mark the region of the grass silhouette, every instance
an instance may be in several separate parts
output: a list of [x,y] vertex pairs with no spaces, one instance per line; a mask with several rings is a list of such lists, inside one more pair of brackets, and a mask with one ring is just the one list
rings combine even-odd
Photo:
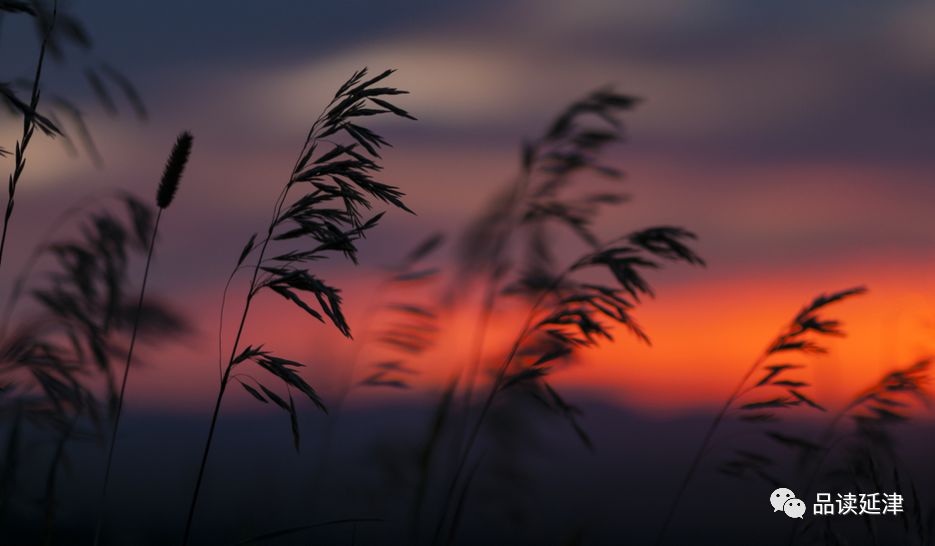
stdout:
[[[217,435],[224,402],[234,381],[256,402],[281,409],[288,417],[294,449],[299,452],[302,397],[327,417],[312,465],[304,452],[300,470],[311,475],[314,510],[297,510],[279,495],[263,496],[253,521],[229,531],[241,545],[302,540],[323,529],[346,525],[353,544],[358,526],[380,524],[378,541],[441,544],[468,543],[476,536],[467,525],[489,499],[535,473],[535,460],[527,452],[545,414],[589,451],[600,449],[582,420],[583,410],[564,393],[556,376],[590,350],[618,342],[617,329],[646,345],[651,337],[636,319],[639,306],[654,296],[653,272],[671,264],[706,265],[695,249],[695,232],[673,224],[636,229],[615,225],[610,238],[596,229],[607,211],[630,200],[618,185],[622,175],[608,153],[626,140],[623,120],[641,101],[602,87],[572,102],[536,137],[520,148],[517,172],[458,239],[451,271],[425,265],[447,237],[431,234],[384,272],[368,308],[353,322],[357,340],[327,405],[302,362],[285,357],[251,335],[246,325],[260,295],[275,295],[348,339],[352,332],[341,289],[318,276],[315,263],[338,255],[356,264],[361,240],[382,221],[381,207],[412,212],[401,189],[381,181],[382,150],[389,143],[363,123],[375,117],[415,118],[391,101],[406,92],[387,85],[392,69],[372,75],[362,68],[343,83],[313,123],[275,201],[270,221],[246,241],[224,286],[218,330],[219,382],[194,484],[183,493],[184,545],[216,531],[205,524],[207,473],[220,473]],[[0,412],[5,420],[0,479],[0,525],[16,544],[18,525],[27,529],[29,543],[71,543],[87,529],[63,526],[63,485],[75,446],[98,441],[106,454],[93,543],[105,543],[104,524],[119,526],[119,513],[105,507],[131,364],[141,363],[136,343],[147,338],[166,343],[187,330],[187,321],[145,291],[162,213],[171,204],[191,149],[191,135],[182,133],[169,159],[155,199],[158,211],[124,191],[90,196],[55,219],[15,278],[0,319]],[[811,394],[811,384],[801,378],[805,357],[825,351],[823,339],[844,334],[840,323],[823,315],[833,305],[864,293],[863,287],[819,296],[793,317],[748,368],[712,420],[677,489],[656,541],[671,540],[686,493],[724,435],[721,428],[734,418],[763,443],[732,444],[717,468],[722,474],[782,485],[771,449],[786,449],[798,456],[794,478],[808,495],[823,487],[906,492],[907,512],[890,522],[861,517],[861,538],[876,543],[930,544],[935,536],[935,514],[920,474],[913,475],[897,444],[895,426],[916,420],[918,405],[926,404],[931,362],[924,358],[885,374],[837,410]],[[0,85],[0,95],[23,126],[14,145],[0,150],[12,163],[0,245],[1,267],[18,187],[36,161],[33,138],[46,133],[99,164],[103,161],[81,108],[66,96],[43,90],[48,59],[63,59],[68,48],[90,49],[90,37],[78,19],[39,1],[0,1],[0,12],[36,22],[41,41],[33,78]],[[338,413],[356,389],[390,389],[415,394],[423,360],[451,368],[427,417],[427,431],[415,440],[404,431],[387,430],[393,453],[373,450],[402,486],[364,491],[348,478],[346,495],[357,505],[397,504],[401,523],[374,510],[377,517],[322,516],[319,511],[348,509],[321,484],[332,471],[376,472],[353,457],[338,461]],[[140,120],[149,114],[132,82],[109,64],[82,64],[83,80],[106,115],[117,115],[125,102]],[[854,528],[833,519],[796,524],[789,543],[853,543]],[[826,428],[816,434],[788,418],[799,410],[828,415]],[[439,355],[429,352],[452,330],[468,339],[465,355],[442,346]],[[307,523],[278,529],[268,521],[290,509]],[[571,544],[600,542],[584,522],[571,533]],[[224,320],[235,299],[239,316],[233,339],[225,340]],[[641,532],[621,516],[612,529],[624,542]],[[559,517],[547,499],[536,498],[540,521]],[[231,296],[233,281],[243,274],[250,280],[242,301]],[[613,462],[623,467],[640,461],[641,438],[635,438],[631,459]],[[488,533],[500,544],[514,539],[495,526]],[[455,314],[467,310],[471,326],[461,332]],[[592,474],[610,483],[617,466]],[[141,261],[141,285],[133,283],[136,260]],[[407,468],[396,469],[392,454],[401,453]],[[571,475],[588,469],[555,466]],[[384,426],[376,410],[365,419]],[[518,308],[522,320],[504,325]],[[425,289],[416,299],[407,289]],[[241,512],[223,513],[233,522]],[[497,506],[511,504],[505,493]],[[84,491],[67,491],[78,500]]]
[[[82,77],[98,103],[111,118],[120,114],[118,96],[123,97],[139,122],[148,120],[148,111],[139,91],[129,77],[112,65],[91,55],[94,40],[82,20],[71,13],[56,1],[48,2],[41,0],[0,2],[0,16],[8,14],[30,19],[37,31],[40,43],[40,62],[31,78],[23,77],[0,82],[0,96],[10,112],[19,116],[31,118],[32,125],[48,136],[55,136],[69,155],[77,155],[80,149],[97,168],[103,166],[103,158],[97,146],[91,129],[87,123],[83,105],[71,97],[71,93],[64,93],[40,87],[40,80],[47,58],[60,64],[81,63]],[[43,106],[42,111],[37,110],[38,103],[36,94],[41,92]],[[29,94],[25,101],[17,95],[18,91]],[[0,146],[0,156],[9,155],[9,151]]]
[[[0,15],[11,14],[30,17],[34,20],[39,33],[40,45],[34,71],[30,79],[15,81],[11,84],[0,82],[0,95],[9,110],[22,118],[22,132],[12,152],[0,146],[0,157],[12,154],[14,164],[8,179],[8,195],[0,238],[0,268],[2,266],[10,224],[15,206],[15,195],[26,168],[27,152],[37,129],[47,137],[58,137],[71,153],[75,153],[77,149],[61,117],[67,117],[85,152],[95,165],[101,166],[102,159],[80,108],[65,95],[42,90],[42,82],[48,56],[57,61],[65,61],[68,45],[87,50],[91,48],[91,37],[81,21],[74,16],[60,10],[57,0],[53,1],[51,10],[42,1],[34,0],[29,2],[12,1],[0,3]],[[115,86],[127,100],[138,119],[147,120],[146,107],[138,91],[128,77],[107,62],[84,67],[85,78],[98,101],[113,116],[118,112],[111,88]],[[26,100],[20,99],[15,88],[22,85],[29,94]],[[41,98],[43,103],[43,110],[39,111]]]
[[[847,491],[901,492],[909,497],[907,510],[900,515],[903,536],[901,540],[907,544],[928,544],[932,537],[932,509],[926,515],[915,483],[899,456],[896,443],[891,432],[892,427],[909,423],[916,406],[930,406],[926,387],[930,377],[931,358],[924,358],[904,367],[894,369],[856,395],[835,414],[810,451],[811,457],[800,457],[798,472],[808,477],[804,487],[806,497],[821,486],[829,488],[835,484],[845,487]],[[813,520],[794,527],[789,543],[823,541],[828,544],[844,544],[848,542],[844,533],[836,529],[832,520],[826,519],[821,525]],[[866,531],[876,544],[881,538],[872,517],[865,514],[862,519]],[[851,421],[852,427],[846,427],[842,424],[846,419]]]
[[132,330],[113,418],[113,422],[109,437],[109,445],[104,476],[101,487],[98,521],[95,527],[94,544],[99,545],[104,523],[104,508],[112,466],[129,374],[145,299],[145,292],[160,222],[164,211],[171,203],[180,183],[182,174],[190,156],[193,138],[189,132],[183,132],[179,136],[171,152],[158,188],[156,198],[158,210],[148,247],[146,261],[133,323]]
[[[801,381],[787,378],[788,373],[800,366],[793,364],[768,365],[772,358],[826,352],[816,339],[825,336],[844,336],[839,320],[823,318],[820,314],[828,306],[866,292],[866,288],[858,287],[816,297],[795,316],[770,343],[761,355],[753,362],[712,420],[698,448],[667,512],[656,542],[662,544],[682,499],[711,444],[715,434],[730,410],[736,408],[748,413],[743,418],[749,421],[760,422],[772,420],[774,410],[804,405],[824,410],[800,390],[808,385]],[[749,470],[763,477],[768,477],[762,467],[766,462],[761,455],[740,452],[740,458],[729,462],[722,468],[733,474]],[[739,400],[748,393],[762,391],[766,389],[783,391],[781,396],[751,401],[738,406]],[[794,446],[809,448],[811,443],[770,430],[769,435],[778,442]],[[751,385],[751,379],[759,372],[763,372],[762,379]]]
[[9,177],[8,184],[8,198],[4,215],[2,231],[0,231],[0,267],[2,267],[4,253],[10,222],[14,208],[16,190],[24,172],[26,163],[26,153],[36,128],[48,135],[60,134],[59,130],[48,120],[38,115],[37,111],[40,98],[40,82],[47,51],[57,12],[57,3],[56,3],[49,22],[44,28],[28,105],[22,103],[6,87],[4,96],[21,111],[23,120],[22,134],[15,146],[13,170]]
[[[182,318],[158,301],[148,297],[132,304],[127,298],[130,260],[133,254],[146,252],[152,227],[152,211],[132,197],[121,196],[120,200],[126,209],[125,218],[108,209],[86,213],[87,218],[80,226],[78,239],[73,237],[42,245],[33,265],[53,259],[53,265],[44,283],[31,288],[30,306],[16,316],[10,307],[8,316],[12,317],[0,341],[0,375],[4,386],[2,402],[13,406],[17,418],[9,439],[5,461],[11,461],[0,478],[1,506],[7,507],[15,490],[15,471],[24,449],[34,450],[35,446],[23,443],[19,437],[26,422],[54,438],[54,447],[45,480],[43,542],[51,542],[59,474],[69,444],[76,440],[87,441],[103,436],[104,422],[112,422],[119,404],[115,361],[128,354],[124,342],[134,329],[151,340],[172,338],[187,329]],[[103,382],[103,393],[97,392]]]
[[[124,308],[122,298],[127,263],[128,229],[142,236],[150,217],[146,207],[127,194],[120,194],[130,213],[129,226],[108,213],[94,215],[84,241],[48,243],[54,231],[88,206],[88,202],[71,208],[58,218],[30,256],[5,302],[2,326],[3,350],[4,398],[13,400],[15,416],[7,447],[5,470],[0,480],[0,514],[4,514],[13,494],[21,446],[20,438],[24,417],[53,430],[58,437],[46,479],[44,544],[51,542],[59,470],[69,441],[77,435],[76,428],[84,415],[95,425],[100,424],[96,397],[89,386],[94,381],[84,376],[92,364],[106,377],[108,408],[113,413],[116,397],[110,362],[117,350],[114,339],[127,325],[129,315],[133,314],[132,346],[141,320],[152,335],[153,326],[164,334],[181,331],[180,318],[141,296],[137,309]],[[90,156],[99,164],[96,148],[75,104],[63,96],[40,92],[47,57],[63,61],[67,44],[89,49],[91,40],[79,19],[60,11],[56,1],[50,9],[41,1],[0,3],[0,13],[19,14],[33,19],[39,32],[40,47],[32,79],[12,85],[0,84],[0,94],[10,110],[22,117],[22,133],[15,146],[0,244],[0,262],[2,266],[15,203],[16,191],[24,176],[28,149],[37,129],[50,138],[56,136],[73,148],[53,107],[71,116]],[[34,268],[46,255],[56,257],[62,272],[54,275],[52,287],[35,289],[32,296],[45,315],[9,329],[14,310]],[[127,96],[140,118],[145,118],[145,107],[131,82],[115,68],[105,65],[101,72]],[[87,68],[84,73],[100,99],[112,105],[106,86],[94,68]],[[26,85],[29,93],[27,101],[19,98],[13,85]],[[44,95],[50,111],[39,113],[40,99]],[[102,302],[99,282],[107,295]],[[0,156],[10,152],[0,147]]]
[[[422,372],[413,361],[435,345],[439,333],[443,325],[439,306],[424,298],[416,300],[411,297],[412,290],[437,289],[440,273],[439,269],[424,262],[444,244],[444,237],[436,232],[424,239],[399,261],[385,271],[366,310],[361,313],[361,324],[354,351],[341,371],[343,376],[338,381],[337,391],[329,405],[329,415],[316,452],[318,459],[312,480],[312,484],[320,484],[328,467],[342,408],[353,391],[358,388],[411,390],[411,379]],[[373,358],[364,377],[358,381],[354,374],[369,349],[381,350],[380,358]],[[403,299],[400,293],[404,291],[410,296]],[[312,501],[322,501],[316,496]]]
[[[524,388],[538,400],[568,421],[585,445],[591,447],[591,440],[575,419],[579,411],[563,399],[546,380],[555,361],[571,357],[576,351],[597,346],[601,340],[612,342],[614,338],[602,319],[608,319],[623,326],[641,340],[648,343],[648,337],[631,316],[631,310],[642,296],[652,295],[652,291],[640,270],[660,267],[656,259],[687,262],[696,265],[704,262],[682,242],[695,236],[678,228],[665,227],[642,230],[602,246],[598,250],[584,255],[559,274],[544,289],[538,284],[535,289],[536,297],[519,334],[496,372],[464,447],[457,460],[454,475],[442,508],[442,518],[436,527],[434,543],[440,542],[445,516],[459,486],[458,502],[453,509],[452,523],[445,544],[452,541],[473,474],[480,465],[480,460],[476,461],[462,484],[459,484],[483,425],[499,395],[511,389]],[[572,274],[594,268],[608,270],[620,286],[616,287],[573,280]],[[521,355],[521,350],[532,342],[532,355]],[[523,356],[523,363],[515,370],[517,358]]]
[[[482,455],[472,462],[473,449],[496,400],[506,392],[521,390],[569,423],[587,447],[592,443],[577,419],[578,409],[566,401],[547,381],[552,366],[573,358],[576,352],[614,339],[604,319],[623,326],[643,342],[649,341],[630,311],[644,298],[654,294],[642,271],[658,268],[663,260],[701,265],[705,262],[685,244],[695,236],[685,229],[667,226],[648,228],[601,244],[591,225],[604,207],[627,201],[625,194],[606,190],[580,195],[581,176],[592,173],[614,182],[622,173],[603,162],[601,155],[607,147],[624,139],[619,115],[635,106],[637,99],[602,88],[572,103],[558,115],[541,137],[523,147],[520,174],[469,228],[461,243],[461,269],[456,282],[460,285],[479,275],[484,286],[471,355],[463,376],[465,382],[461,415],[451,407],[459,378],[454,378],[439,407],[420,464],[424,475],[436,453],[443,424],[451,420],[455,428],[454,467],[442,498],[440,514],[432,535],[433,545],[454,541],[473,478],[481,467]],[[527,317],[505,358],[495,370],[489,389],[475,416],[471,417],[473,392],[490,317],[500,294],[523,298],[531,305]],[[557,225],[570,230],[589,250],[562,271],[555,266],[557,252],[549,228]],[[422,500],[428,477],[422,476],[414,509],[413,532],[418,533]],[[511,278],[507,276],[517,248],[527,256],[524,268]],[[613,281],[578,280],[580,274],[601,271]],[[525,247],[516,247],[520,233],[526,233]]]
[[[342,313],[340,292],[313,275],[305,265],[331,253],[339,253],[357,263],[356,241],[376,226],[383,212],[365,220],[361,209],[370,210],[376,200],[410,212],[401,200],[403,194],[395,187],[375,180],[371,175],[380,171],[378,150],[387,143],[381,136],[356,123],[358,117],[388,114],[413,119],[407,112],[389,102],[386,98],[406,93],[395,88],[375,86],[393,73],[390,69],[366,80],[368,70],[362,69],[353,74],[339,89],[309,131],[288,180],[276,201],[272,219],[261,241],[255,233],[243,248],[231,277],[244,267],[247,259],[255,255],[256,263],[246,266],[252,273],[243,310],[232,345],[231,354],[222,376],[184,532],[183,545],[189,542],[200,491],[223,398],[230,380],[234,379],[253,397],[264,404],[271,401],[289,414],[295,448],[299,450],[298,414],[291,390],[296,389],[324,412],[325,405],[316,392],[296,371],[303,364],[275,356],[262,345],[239,347],[253,298],[263,290],[274,292],[297,306],[314,319],[333,324],[346,338],[351,336],[350,328]],[[286,385],[287,397],[282,397],[246,372],[231,375],[235,366],[242,368],[250,361]],[[273,240],[307,244],[269,258],[267,252]],[[312,188],[289,204],[288,198],[292,188]],[[301,295],[315,297],[319,309],[311,307]],[[349,140],[344,145],[330,140],[342,135]]]

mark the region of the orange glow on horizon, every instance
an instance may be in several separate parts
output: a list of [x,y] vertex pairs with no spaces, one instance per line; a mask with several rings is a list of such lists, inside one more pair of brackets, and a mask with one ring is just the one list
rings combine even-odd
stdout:
[[[577,363],[556,370],[552,381],[558,388],[593,391],[605,399],[646,411],[669,412],[715,406],[727,396],[741,376],[785,323],[814,296],[860,284],[870,287],[870,293],[829,307],[823,316],[843,320],[847,338],[824,338],[829,354],[793,359],[809,365],[798,377],[811,383],[811,395],[832,409],[890,370],[910,364],[932,351],[935,310],[931,304],[935,283],[928,277],[926,261],[903,260],[899,263],[861,260],[838,263],[805,274],[783,271],[732,278],[699,275],[699,279],[658,285],[658,299],[641,305],[634,315],[651,336],[653,347],[643,346],[626,332],[616,328],[616,342],[585,353]],[[266,340],[267,346],[283,356],[309,362],[305,377],[327,397],[348,380],[348,363],[356,358],[354,382],[365,376],[371,363],[393,357],[378,346],[344,341],[332,328],[316,323],[270,296],[253,310],[244,343]],[[150,366],[134,381],[141,404],[163,408],[168,397],[176,407],[205,409],[213,399],[217,384],[217,340],[215,332],[203,334],[190,346],[163,353],[164,362],[150,354]],[[474,313],[463,310],[445,318],[446,326],[437,346],[411,363],[422,372],[413,379],[413,390],[440,389],[456,367],[465,365],[473,331]],[[485,343],[485,363],[495,366],[517,332],[525,315],[518,308],[495,316]],[[406,396],[413,391],[355,389],[350,402]],[[370,282],[353,278],[343,283],[347,294],[368,293]],[[353,324],[361,322],[358,301],[348,298],[348,315]],[[216,301],[198,307],[210,310],[199,324],[216,324]],[[239,393],[229,403],[251,407]],[[192,379],[180,387],[177,373]]]

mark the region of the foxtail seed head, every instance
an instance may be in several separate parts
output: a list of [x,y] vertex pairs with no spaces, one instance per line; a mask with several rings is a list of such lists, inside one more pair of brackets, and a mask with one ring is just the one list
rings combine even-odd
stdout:
[[184,169],[189,158],[192,146],[193,138],[192,133],[185,131],[179,135],[166,164],[165,168],[157,193],[157,204],[159,208],[164,209],[170,205],[178,188]]

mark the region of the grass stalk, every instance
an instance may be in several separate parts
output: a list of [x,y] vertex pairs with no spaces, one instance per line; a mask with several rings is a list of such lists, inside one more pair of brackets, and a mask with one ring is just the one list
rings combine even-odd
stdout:
[[[805,483],[803,497],[808,498],[817,484],[822,470],[835,448],[854,438],[868,440],[862,435],[861,424],[873,423],[879,426],[908,420],[908,414],[892,408],[909,408],[908,402],[899,400],[900,397],[915,396],[925,399],[923,384],[927,381],[931,358],[925,358],[907,367],[889,372],[875,383],[861,391],[836,413],[821,435],[822,446],[821,453]],[[846,417],[853,417],[858,424],[856,430],[835,436],[835,432],[840,423]],[[799,524],[793,527],[788,544],[792,546],[803,529],[803,525]],[[870,412],[864,415],[856,414],[859,409],[865,409]],[[882,447],[872,442],[873,447]]]
[[104,476],[101,489],[97,522],[96,523],[93,544],[97,546],[100,542],[104,523],[105,504],[111,474],[118,431],[119,429],[131,362],[135,346],[149,272],[157,233],[163,210],[160,209],[156,217],[151,241],[149,247],[129,346],[123,372],[112,425],[110,432],[110,438]]
[[[486,281],[486,288],[478,315],[472,342],[471,353],[466,371],[465,388],[463,403],[466,427],[477,376],[480,370],[487,331],[496,305],[497,297],[500,291],[500,271],[504,255],[516,230],[520,227],[519,211],[526,201],[530,180],[529,171],[524,171],[513,188],[506,220],[492,253],[492,260]],[[457,435],[456,440],[458,450],[463,437],[463,432]]]
[[[467,462],[479,436],[482,427],[505,378],[510,366],[530,331],[537,312],[547,296],[553,292],[571,272],[573,268],[568,268],[554,280],[549,288],[541,292],[531,307],[528,313],[520,332],[515,339],[507,355],[498,369],[476,420],[471,428],[464,445],[458,457],[453,477],[449,483],[442,506],[441,513],[433,534],[432,545],[438,544],[453,501],[458,485],[465,470]],[[459,505],[463,506],[467,492],[463,491],[460,495]],[[458,520],[460,515],[455,514],[453,519]],[[471,474],[473,475],[477,468],[473,468]]]
[[[270,241],[272,237],[275,225],[274,221],[270,223],[267,235],[264,239],[259,253],[257,262],[253,269],[252,276],[242,313],[232,347],[230,358],[222,376],[210,423],[207,437],[195,483],[195,487],[188,513],[182,542],[183,546],[188,546],[196,509],[219,416],[221,406],[240,343],[255,292],[258,275]],[[275,209],[274,219],[277,217],[287,196],[290,184],[281,193]]]
[[[464,427],[466,429],[473,397],[473,393],[483,357],[483,352],[486,341],[488,328],[494,311],[499,287],[495,276],[491,275],[487,282],[487,290],[483,297],[482,306],[476,319],[471,347],[471,352],[466,370],[465,389],[462,403],[463,407]],[[463,439],[463,431],[456,436],[456,454],[460,449],[460,444]]]
[[663,543],[669,527],[689,485],[696,473],[706,453],[717,430],[720,426],[729,410],[743,392],[743,388],[752,376],[766,360],[768,353],[764,353],[752,364],[722,406],[709,425],[698,449],[694,455],[685,476],[680,482],[674,499],[667,512],[660,532],[656,541],[657,546]]
[[[364,345],[372,334],[371,328],[374,316],[382,301],[381,297],[389,286],[390,282],[382,281],[374,292],[376,296],[362,315],[364,317],[361,330],[364,333],[356,338],[358,343],[348,361],[348,365],[341,370],[345,372],[340,379],[334,400],[329,406],[329,418],[326,422],[320,440],[317,463],[313,472],[311,482],[313,491],[318,490],[328,467],[340,417],[345,403],[354,385],[354,375],[359,363]],[[317,505],[315,496],[311,504],[314,512]]]
[[[228,362],[223,371],[186,521],[182,544],[189,544],[201,490],[224,396],[231,379],[236,379],[250,395],[264,404],[271,401],[289,414],[295,448],[299,449],[300,437],[297,410],[291,393],[294,387],[323,411],[327,409],[315,391],[295,370],[304,364],[273,355],[262,346],[249,345],[241,351],[241,341],[254,297],[263,289],[268,289],[289,301],[320,322],[325,322],[325,316],[347,338],[351,337],[350,327],[344,318],[339,291],[325,283],[300,266],[320,259],[324,253],[339,252],[356,263],[356,241],[377,224],[383,213],[364,221],[358,208],[371,209],[370,197],[410,212],[401,200],[403,193],[396,188],[373,179],[370,174],[380,170],[378,149],[388,143],[379,135],[355,123],[355,118],[383,114],[415,119],[405,111],[380,97],[407,93],[393,88],[373,86],[395,72],[389,69],[365,81],[367,70],[361,69],[342,85],[309,130],[288,179],[279,194],[265,236],[259,245],[255,244],[256,233],[249,239],[234,268],[234,275],[243,265],[245,260],[259,247]],[[250,361],[284,383],[289,392],[288,402],[257,381],[260,391],[231,374],[233,366]],[[267,259],[270,241],[310,239],[314,245],[308,250],[297,250]],[[308,184],[313,188],[284,210],[290,190],[298,184]],[[345,146],[327,138],[340,133],[354,142]],[[310,294],[317,300],[320,310],[313,309],[299,294]],[[326,208],[330,203],[342,203],[343,209]],[[316,155],[319,145],[332,147]]]
[[25,412],[22,402],[15,402],[13,420],[6,438],[3,463],[0,473],[0,525],[2,525],[10,505],[14,490],[16,486],[16,478],[20,463],[20,448],[23,441],[23,434],[22,430],[25,418]]
[[[568,420],[586,446],[592,447],[590,439],[574,419],[575,409],[561,398],[544,380],[551,370],[543,364],[571,355],[577,348],[598,346],[598,339],[613,340],[608,327],[600,321],[601,316],[624,326],[641,341],[649,343],[648,337],[628,312],[640,301],[640,294],[651,296],[654,292],[639,270],[645,268],[655,269],[661,265],[648,257],[699,265],[705,264],[683,241],[696,238],[693,233],[680,228],[665,226],[636,231],[603,244],[596,243],[592,249],[559,273],[538,278],[531,291],[526,293],[533,302],[520,331],[491,382],[490,388],[459,457],[442,505],[442,510],[433,535],[433,544],[439,544],[460,481],[483,426],[498,394],[514,385],[523,384],[541,387],[559,413]],[[551,343],[540,357],[516,373],[508,375],[512,364],[526,343],[536,335],[548,336]],[[619,288],[578,282],[573,277],[574,273],[590,268],[607,269],[619,284]],[[452,516],[452,526],[460,520],[472,479],[467,479],[458,497],[456,509]],[[447,534],[447,544],[454,539],[454,529]],[[546,299],[554,297],[549,308],[543,309]],[[626,292],[633,301],[627,299],[621,294]]]
[[0,267],[2,267],[3,259],[10,221],[14,208],[16,190],[25,168],[26,152],[35,130],[35,118],[40,96],[40,81],[48,44],[57,14],[57,0],[54,5],[49,26],[44,34],[41,44],[30,96],[29,108],[23,110],[23,130],[19,141],[16,145],[13,172],[9,175],[8,188],[8,201],[5,210],[2,231],[0,235]]
[[[822,319],[817,313],[827,306],[867,291],[864,287],[858,287],[830,294],[817,296],[796,315],[771,342],[768,346],[747,370],[712,420],[706,431],[701,443],[695,453],[684,477],[679,483],[675,496],[667,511],[655,543],[658,546],[663,543],[679,506],[704,457],[707,453],[715,435],[728,413],[739,399],[750,390],[745,388],[753,375],[762,368],[773,355],[789,353],[823,353],[827,350],[809,338],[809,334],[832,336],[843,336],[839,321]],[[819,406],[791,388],[789,393],[798,399],[793,405],[803,402],[815,407]],[[767,385],[770,379],[778,375],[786,365],[771,371],[756,387]]]
[[66,446],[77,424],[81,413],[76,413],[72,420],[68,423],[57,441],[47,474],[44,498],[45,498],[44,529],[41,543],[45,545],[50,546],[54,543],[54,527],[56,504],[56,493],[60,468],[64,459]]
[[111,474],[118,431],[121,419],[128,379],[141,319],[151,264],[160,224],[163,213],[170,204],[178,187],[182,173],[190,155],[192,140],[190,133],[184,132],[179,137],[169,157],[157,194],[157,202],[158,210],[148,247],[147,256],[134,318],[133,326],[115,409],[104,476],[101,489],[99,508],[93,543],[96,546],[100,543],[104,521],[104,508]]

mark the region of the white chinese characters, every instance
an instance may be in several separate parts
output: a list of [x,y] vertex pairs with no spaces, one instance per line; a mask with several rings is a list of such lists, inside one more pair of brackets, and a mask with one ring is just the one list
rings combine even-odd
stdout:
[[895,515],[903,512],[903,496],[898,493],[860,493],[856,494],[848,492],[848,493],[836,493],[836,498],[832,502],[831,493],[817,493],[813,511],[813,515],[838,515],[842,516],[853,515],[857,516],[866,515],[879,515],[890,514]]

